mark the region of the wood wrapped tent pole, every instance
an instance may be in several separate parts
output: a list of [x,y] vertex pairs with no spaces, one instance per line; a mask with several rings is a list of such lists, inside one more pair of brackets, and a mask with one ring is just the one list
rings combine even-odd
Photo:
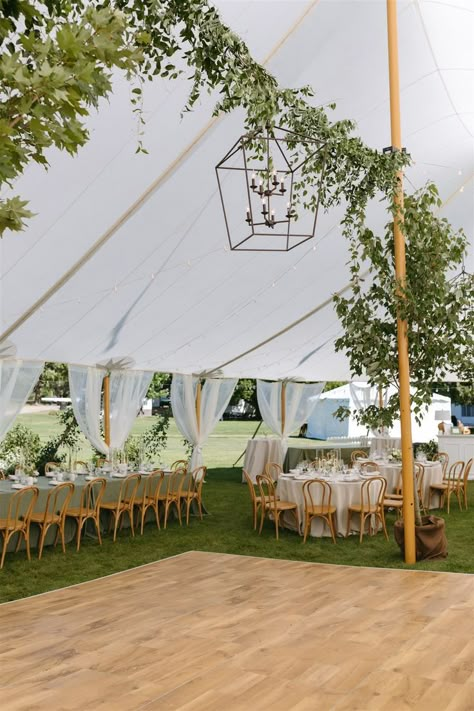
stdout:
[[[413,461],[411,422],[410,384],[407,322],[398,316],[397,321],[397,335],[398,353],[402,464],[404,539],[405,563],[410,564],[416,563]],[[398,55],[397,0],[387,0],[387,17],[391,130],[391,142],[392,150],[402,151],[400,112],[400,97]],[[397,176],[397,190],[395,196],[394,237],[395,265],[395,273],[397,281],[402,288],[406,278],[405,238],[402,230],[403,220],[403,174],[400,170]]]
[[110,377],[108,373],[104,378],[103,383],[103,394],[104,416],[104,440],[106,444],[110,447]]

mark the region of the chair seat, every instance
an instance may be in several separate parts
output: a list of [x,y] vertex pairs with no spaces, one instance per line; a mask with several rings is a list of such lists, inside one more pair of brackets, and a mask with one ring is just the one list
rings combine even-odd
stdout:
[[[297,508],[297,504],[293,502],[290,502],[278,500],[276,502],[276,508],[279,510],[288,510],[295,509]],[[273,504],[270,502],[266,502],[266,506],[270,508],[270,509],[274,508]]]
[[81,516],[84,518],[86,517],[95,516],[95,512],[94,509],[87,509],[78,507],[74,507],[66,510],[66,516],[78,518]]
[[[109,502],[101,503],[100,506],[101,509],[112,510],[116,510],[119,505],[117,500],[116,502]],[[123,508],[129,506],[129,501],[128,504],[125,500],[120,503],[120,508],[123,509]]]
[[403,501],[402,499],[394,498],[386,498],[388,499],[384,499],[383,504],[385,507],[397,508],[401,508],[403,505]]
[[20,521],[17,521],[13,523],[11,521],[10,524],[7,529],[7,519],[0,519],[0,530],[6,530],[10,531],[15,530],[22,530],[26,527],[25,526],[24,522]]
[[31,516],[31,521],[40,524],[45,523],[47,524],[60,523],[61,519],[59,515],[52,513],[46,515],[40,512],[34,512]]
[[446,483],[436,483],[438,484],[434,484],[430,485],[430,489],[439,490],[439,491],[443,491],[447,490],[448,486],[448,484]]
[[374,514],[379,512],[379,507],[377,506],[370,506],[370,507],[360,504],[352,504],[349,508],[350,511],[353,511],[365,513],[374,513]]
[[306,511],[311,514],[331,514],[336,512],[336,507],[334,506],[328,506],[316,505],[311,507],[307,507]]

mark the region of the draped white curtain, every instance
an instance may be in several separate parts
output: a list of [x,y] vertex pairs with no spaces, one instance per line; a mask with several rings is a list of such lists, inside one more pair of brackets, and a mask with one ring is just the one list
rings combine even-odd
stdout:
[[10,359],[0,360],[0,441],[5,436],[23,407],[36,384],[42,371],[44,366],[44,362],[39,362]]
[[308,419],[317,402],[324,387],[324,383],[311,384],[290,382],[286,382],[285,393],[285,423],[282,430],[282,413],[281,409],[282,399],[282,383],[257,380],[257,396],[260,412],[264,422],[281,440],[281,464],[288,448],[287,437],[302,426]]
[[202,389],[200,405],[200,426],[198,427],[196,408],[196,395],[198,379],[191,375],[174,374],[171,387],[171,405],[174,419],[179,430],[188,441],[192,444],[193,448],[190,464],[192,470],[202,465],[202,447],[218,422],[229,402],[237,383],[237,379],[206,379]]
[[121,370],[112,370],[110,374],[110,447],[119,449],[123,447],[139,411],[152,379],[154,373],[147,371]]
[[108,371],[102,368],[73,365],[69,365],[69,378],[70,396],[75,417],[82,432],[93,446],[107,456],[109,449],[102,437],[100,427],[102,381]]

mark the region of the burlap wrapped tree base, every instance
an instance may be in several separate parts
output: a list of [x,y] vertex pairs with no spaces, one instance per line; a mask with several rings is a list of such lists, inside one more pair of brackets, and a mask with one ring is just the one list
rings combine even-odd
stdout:
[[[432,515],[422,517],[423,526],[415,526],[416,556],[416,560],[430,560],[440,558],[446,558],[448,554],[447,547],[447,541],[445,533],[445,519]],[[394,525],[394,533],[395,539],[402,552],[404,552],[404,524],[402,520],[397,520]]]

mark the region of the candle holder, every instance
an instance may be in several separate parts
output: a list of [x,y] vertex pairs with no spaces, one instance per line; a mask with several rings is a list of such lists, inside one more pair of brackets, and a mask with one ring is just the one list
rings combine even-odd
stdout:
[[[319,203],[319,191],[325,164],[325,146],[321,142],[279,127],[267,127],[263,130],[255,131],[241,136],[215,168],[224,214],[229,243],[232,250],[251,251],[289,251],[314,237]],[[311,195],[305,185],[310,174],[313,179],[315,165],[319,172],[317,195]],[[308,164],[311,160],[311,174]]]

